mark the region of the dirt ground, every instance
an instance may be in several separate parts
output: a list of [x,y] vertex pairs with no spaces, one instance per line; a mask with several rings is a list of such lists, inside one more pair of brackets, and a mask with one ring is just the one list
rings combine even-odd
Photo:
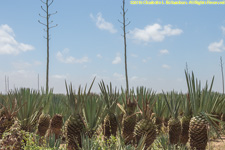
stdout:
[[209,142],[208,147],[208,149],[206,150],[225,150],[225,135],[221,137],[223,139],[221,140],[222,139],[217,139]]

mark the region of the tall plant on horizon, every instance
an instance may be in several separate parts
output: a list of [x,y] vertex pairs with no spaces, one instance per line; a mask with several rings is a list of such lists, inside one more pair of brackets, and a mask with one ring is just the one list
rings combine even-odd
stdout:
[[[123,17],[123,21],[118,20],[122,25],[121,27],[123,31],[123,35],[122,35],[124,39],[124,56],[125,60],[124,58],[125,64],[125,70],[126,86],[126,93],[130,92],[129,91],[128,75],[127,66],[127,47],[126,36],[127,32],[126,31],[126,27],[130,24],[130,20],[129,22],[127,18],[126,19],[126,14],[128,10],[129,9],[125,9],[125,0],[123,0],[121,8],[122,10],[121,14]],[[126,22],[128,21],[128,23]]]
[[49,84],[49,47],[50,35],[49,33],[50,29],[55,27],[59,25],[58,24],[51,26],[50,24],[54,22],[52,21],[50,21],[50,17],[55,14],[57,13],[57,11],[54,13],[49,13],[49,8],[52,4],[55,1],[53,0],[45,0],[47,1],[40,0],[46,7],[47,8],[43,8],[41,5],[41,9],[44,11],[45,15],[46,16],[42,16],[40,13],[39,16],[41,17],[45,19],[46,19],[46,23],[44,23],[39,20],[38,21],[38,22],[46,27],[47,28],[43,30],[45,31],[47,35],[46,36],[48,37],[43,37],[46,39],[47,43],[47,58],[46,73],[46,93],[48,93],[49,87],[48,82]]

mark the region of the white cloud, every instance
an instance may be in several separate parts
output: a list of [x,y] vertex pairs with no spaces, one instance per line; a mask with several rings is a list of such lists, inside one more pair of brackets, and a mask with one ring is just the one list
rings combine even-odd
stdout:
[[170,69],[172,67],[168,66],[170,65],[164,64],[163,63],[162,68],[166,69]]
[[95,55],[98,57],[96,58],[102,59],[102,55],[100,54]]
[[208,48],[210,52],[221,52],[225,50],[225,46],[223,44],[223,39],[218,42],[214,42],[209,45]]
[[62,52],[58,51],[56,55],[56,57],[60,62],[69,64],[72,63],[81,63],[79,64],[85,63],[89,61],[89,58],[87,57],[86,56],[79,59],[77,59],[72,56],[68,56],[69,50],[70,49],[64,49]]
[[51,77],[58,79],[66,79],[68,77],[65,75],[54,75]]
[[42,62],[38,61],[34,61],[34,65],[38,66],[42,64]]
[[151,57],[149,57],[142,59],[143,64],[144,63],[147,63],[150,59],[151,61]]
[[10,28],[6,23],[5,25],[1,25],[0,28],[0,54],[12,54],[16,55],[20,53],[20,52],[24,52],[29,51],[34,49],[35,48],[31,45],[26,44],[22,43],[19,42],[15,40],[15,35],[12,29],[13,28]]
[[117,55],[112,62],[112,64],[118,64],[122,62],[120,55],[120,53],[117,53]]
[[[111,78],[107,76],[105,76],[101,74],[100,74],[95,73],[91,75],[91,77],[92,81],[94,77],[96,77],[96,81],[95,82],[99,81],[100,82],[102,80],[107,81],[105,80],[110,81],[111,81]],[[114,75],[114,77],[115,77],[115,76]]]
[[27,62],[13,62],[12,64],[15,69],[17,70],[21,70],[26,69],[32,66],[33,65]]
[[131,54],[131,57],[137,58],[139,56],[136,54]]
[[135,28],[134,30],[130,31],[131,35],[131,38],[135,40],[146,42],[152,42],[150,41],[160,42],[164,40],[166,38],[164,37],[179,35],[183,32],[181,29],[175,28],[177,29],[172,29],[172,26],[170,25],[166,25],[162,27],[161,25],[156,23],[156,24],[146,26],[144,29]]
[[137,80],[139,78],[136,76],[132,76],[131,79],[131,81]]
[[163,55],[169,54],[169,51],[166,49],[162,49],[164,50],[160,50],[160,54]]
[[118,79],[124,80],[122,79],[124,79],[124,75],[118,73],[114,73],[113,76],[117,78]]
[[224,35],[225,35],[225,27],[223,26],[221,26],[221,29]]
[[13,65],[14,69],[18,71],[18,70],[22,70],[31,69],[33,67],[40,66],[42,63],[39,61],[33,61],[32,63],[23,61],[20,61],[16,62],[12,62],[12,67]]
[[142,59],[142,62],[145,63],[148,61],[146,59]]
[[100,29],[102,30],[106,30],[110,32],[111,33],[116,33],[117,31],[114,27],[112,23],[105,21],[104,17],[103,19],[101,12],[100,14],[99,12],[95,18],[92,13],[91,15],[90,13],[90,17],[96,22],[96,26]]

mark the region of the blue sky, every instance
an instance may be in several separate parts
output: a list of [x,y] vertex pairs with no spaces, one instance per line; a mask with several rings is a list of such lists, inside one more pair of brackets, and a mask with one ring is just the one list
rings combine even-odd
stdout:
[[[132,23],[126,28],[129,32],[127,40],[128,73],[129,77],[130,87],[145,86],[159,92],[163,90],[168,91],[173,90],[187,92],[184,70],[187,62],[190,70],[193,70],[196,76],[204,82],[215,76],[214,90],[221,92],[222,88],[220,65],[220,56],[224,56],[225,46],[224,42],[225,28],[225,14],[224,5],[130,5],[130,0],[126,0],[126,6],[128,10],[127,16]],[[92,91],[98,92],[98,82],[102,79],[109,84],[110,80],[114,86],[125,87],[124,70],[124,54],[122,32],[118,19],[122,20],[121,14],[120,16],[122,0],[90,0],[82,1],[62,0],[64,1],[55,0],[50,9],[51,12],[59,11],[56,15],[52,16],[52,20],[59,26],[51,29],[50,52],[50,87],[53,88],[55,93],[65,93],[65,87],[64,81],[72,82],[75,89],[80,85],[90,84],[95,75],[96,81]],[[45,33],[42,25],[38,23],[38,20],[45,21],[38,14],[44,15],[40,6],[43,4],[38,0],[23,0],[17,1],[11,0],[1,1],[0,11],[0,91],[5,93],[5,76],[9,76],[9,88],[20,87],[29,87],[37,90],[37,76],[40,75],[40,86],[45,87],[46,57],[46,41],[43,37]]]

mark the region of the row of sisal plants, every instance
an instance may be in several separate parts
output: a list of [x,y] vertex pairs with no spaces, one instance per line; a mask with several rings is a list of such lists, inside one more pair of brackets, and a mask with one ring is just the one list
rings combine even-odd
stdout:
[[[28,141],[22,131],[34,134],[33,138],[38,136],[38,140],[34,138],[33,141],[37,141],[37,146],[48,147],[53,147],[65,144],[65,149],[73,150],[77,150],[81,149],[85,150],[104,149],[144,150],[149,149],[168,149],[167,145],[175,146],[175,148],[182,147],[187,147],[191,149],[205,150],[209,139],[208,131],[212,129],[220,137],[220,129],[223,125],[225,117],[225,99],[224,95],[218,93],[212,92],[214,77],[210,84],[206,83],[202,89],[201,82],[196,79],[193,73],[189,74],[186,70],[185,74],[188,88],[188,93],[184,94],[172,91],[172,92],[157,94],[152,90],[142,87],[130,90],[129,93],[121,89],[121,94],[118,89],[113,87],[111,83],[107,86],[102,80],[99,84],[101,94],[95,94],[91,93],[94,80],[89,88],[80,86],[76,92],[73,88],[71,84],[66,86],[67,95],[54,95],[52,91],[47,94],[28,89],[21,89],[12,91],[6,95],[1,95],[0,102],[0,149],[8,146],[15,149],[22,149],[28,145]],[[159,138],[168,136],[168,141],[161,141],[157,144]],[[16,132],[8,133],[16,128]],[[53,135],[55,140],[50,140]]]

